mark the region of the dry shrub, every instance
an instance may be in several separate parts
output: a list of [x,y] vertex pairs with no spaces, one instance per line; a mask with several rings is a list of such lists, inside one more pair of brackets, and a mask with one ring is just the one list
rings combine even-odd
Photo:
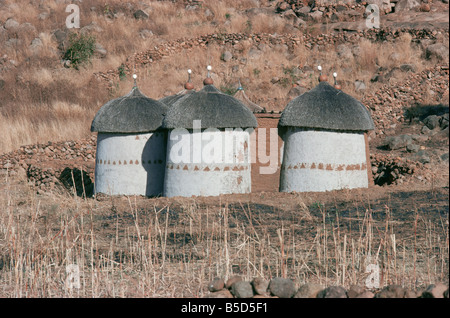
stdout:
[[362,38],[359,44],[359,54],[356,58],[357,64],[360,70],[375,71],[378,61],[378,57],[381,52],[378,49],[377,45],[367,39]]

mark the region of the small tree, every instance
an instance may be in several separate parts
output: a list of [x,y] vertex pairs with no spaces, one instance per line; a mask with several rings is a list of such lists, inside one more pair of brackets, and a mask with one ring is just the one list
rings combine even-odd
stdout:
[[79,65],[83,63],[88,62],[93,55],[95,50],[95,44],[96,40],[94,36],[88,35],[83,34],[71,33],[69,39],[69,46],[65,52],[63,58],[71,61],[71,65],[78,70]]

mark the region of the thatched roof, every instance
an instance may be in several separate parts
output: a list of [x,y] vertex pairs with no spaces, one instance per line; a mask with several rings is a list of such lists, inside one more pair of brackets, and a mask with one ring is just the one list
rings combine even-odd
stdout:
[[123,133],[138,133],[155,131],[161,127],[162,122],[167,106],[159,101],[149,98],[142,93],[137,87],[133,87],[130,93],[124,96],[112,100],[103,105],[94,117],[91,127],[91,131],[96,132]]
[[175,94],[164,97],[158,100],[163,103],[167,106],[170,106],[179,99],[184,97],[194,92],[195,91],[191,90],[183,89],[183,90]]
[[187,96],[176,101],[168,109],[163,122],[163,127],[169,129],[180,128],[193,129],[193,120],[201,120],[201,128],[240,128],[257,127],[257,122],[256,118],[247,106],[232,96],[222,93],[214,85],[205,85],[200,91],[191,93]]
[[266,110],[262,107],[254,103],[249,99],[244,90],[242,86],[239,86],[239,87],[236,92],[233,96],[236,98],[248,107],[253,113],[257,113],[265,111]]
[[351,96],[332,86],[327,82],[320,82],[315,88],[295,98],[288,103],[282,114],[279,122],[279,126],[284,126],[325,129],[334,130],[361,131],[374,130],[374,124],[369,112],[363,104]]

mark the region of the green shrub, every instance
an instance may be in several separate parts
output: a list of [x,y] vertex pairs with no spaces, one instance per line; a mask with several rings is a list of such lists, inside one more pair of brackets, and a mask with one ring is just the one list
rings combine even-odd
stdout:
[[82,63],[88,62],[93,55],[95,50],[95,44],[96,40],[94,36],[74,33],[71,33],[69,37],[69,45],[67,49],[64,54],[63,58],[71,61],[71,65],[78,70],[79,65],[84,64]]

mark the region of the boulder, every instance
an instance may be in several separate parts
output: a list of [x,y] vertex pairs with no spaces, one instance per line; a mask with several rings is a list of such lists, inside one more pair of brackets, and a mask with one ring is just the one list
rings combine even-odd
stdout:
[[8,18],[4,24],[4,28],[7,30],[14,30],[18,28],[20,24],[14,19],[12,18]]
[[366,86],[364,82],[359,80],[354,81],[355,91],[362,91],[366,89]]
[[374,294],[372,292],[368,291],[364,291],[364,292],[354,297],[355,298],[374,298]]
[[226,62],[230,61],[231,60],[233,56],[231,52],[227,50],[223,52],[221,56],[221,59]]
[[249,282],[241,280],[236,282],[232,284],[230,292],[237,298],[250,298],[254,295],[252,286]]
[[145,20],[149,19],[149,15],[144,11],[139,9],[140,10],[135,11],[133,14],[134,18],[136,19]]
[[431,161],[429,154],[425,151],[423,150],[419,150],[412,158],[412,159],[419,162],[423,164],[430,163]]
[[404,135],[393,136],[389,136],[385,138],[385,143],[386,147],[390,150],[395,150],[403,148],[412,143],[412,137],[409,135],[404,134]]
[[296,292],[294,282],[290,279],[282,278],[278,277],[272,279],[269,284],[269,290],[272,295],[277,296],[281,298],[292,298],[295,294]]
[[380,293],[375,294],[375,298],[404,298],[405,296],[406,290],[402,287],[399,285],[388,285],[379,292]]
[[423,122],[430,130],[432,130],[440,126],[440,118],[436,115],[431,115],[427,117],[423,120]]
[[309,19],[316,22],[320,22],[322,18],[323,14],[323,12],[319,11],[315,11],[308,14]]
[[317,298],[317,294],[324,289],[324,287],[318,284],[308,283],[301,286],[300,287],[297,292],[294,296],[294,298]]
[[328,287],[318,293],[317,298],[348,298],[347,293],[347,292],[343,287],[339,286],[331,286],[329,287]]
[[426,47],[425,51],[425,55],[427,59],[430,59],[435,58],[440,61],[448,61],[449,59],[449,46],[442,43],[436,43],[430,45]]
[[230,289],[235,282],[242,281],[242,277],[238,275],[236,275],[231,277],[226,281],[225,286],[228,289]]
[[444,294],[448,289],[449,288],[445,285],[441,283],[435,283],[437,284],[432,284],[428,286],[424,292],[422,294],[422,298],[444,298]]
[[354,285],[350,286],[347,292],[348,298],[357,298],[357,296],[365,292],[365,289],[362,287],[357,285]]
[[252,284],[254,290],[256,294],[261,295],[266,295],[268,291],[268,288],[269,282],[263,278],[257,277],[253,279]]
[[215,277],[208,285],[208,290],[211,292],[216,292],[221,290],[224,289],[225,285],[225,284],[224,280],[218,277]]
[[420,0],[399,0],[395,6],[395,12],[408,11],[420,6],[421,2]]

